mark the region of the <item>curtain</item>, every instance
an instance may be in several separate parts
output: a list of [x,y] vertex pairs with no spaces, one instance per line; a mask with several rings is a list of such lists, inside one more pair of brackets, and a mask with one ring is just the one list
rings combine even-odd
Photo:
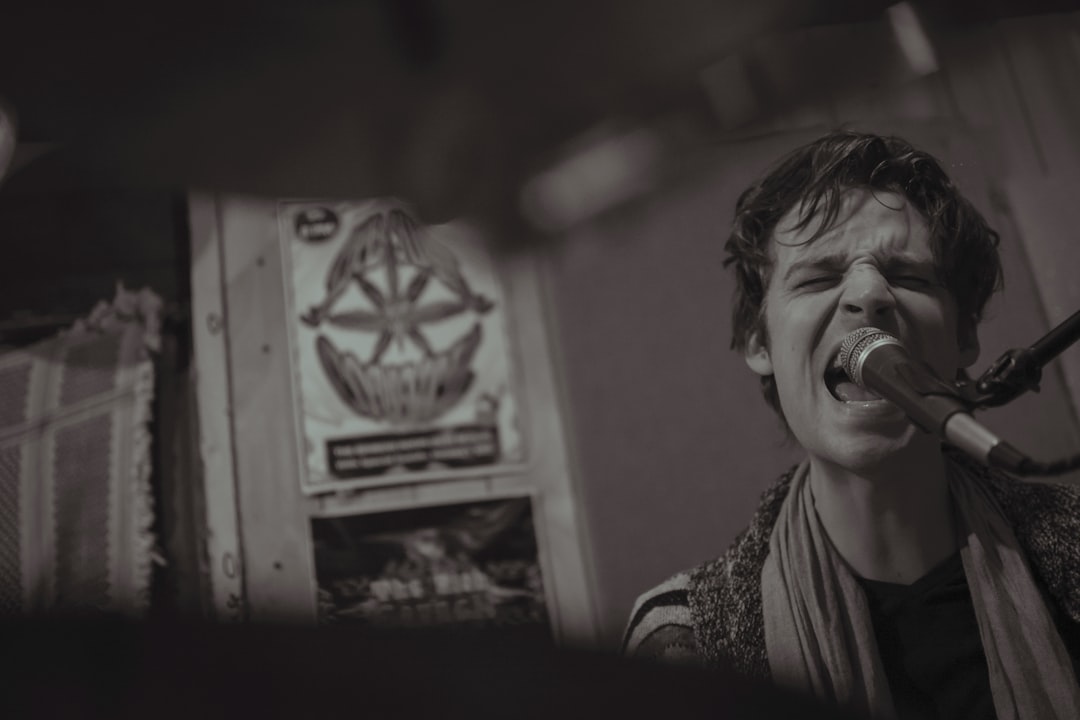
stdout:
[[150,424],[154,382],[153,351],[160,341],[160,298],[147,289],[137,293],[118,287],[114,301],[100,303],[87,318],[47,340],[0,355],[0,612],[7,615],[115,613],[138,615],[147,610],[154,543],[150,478],[152,462]]

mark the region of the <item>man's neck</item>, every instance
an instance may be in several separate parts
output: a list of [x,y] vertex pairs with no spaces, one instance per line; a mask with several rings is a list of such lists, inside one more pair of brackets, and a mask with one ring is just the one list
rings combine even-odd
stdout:
[[882,466],[858,473],[811,458],[810,481],[817,513],[833,545],[857,575],[872,580],[909,584],[920,578],[956,551],[958,544],[947,481],[945,460],[936,444],[911,448]]

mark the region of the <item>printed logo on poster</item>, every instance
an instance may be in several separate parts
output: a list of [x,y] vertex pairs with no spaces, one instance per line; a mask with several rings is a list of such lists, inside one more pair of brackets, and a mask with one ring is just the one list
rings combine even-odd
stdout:
[[524,460],[515,402],[505,303],[494,263],[477,233],[464,223],[424,226],[404,203],[389,200],[344,203],[282,202],[279,209],[296,401],[305,490],[311,492],[342,487],[439,478],[497,465],[517,465]]

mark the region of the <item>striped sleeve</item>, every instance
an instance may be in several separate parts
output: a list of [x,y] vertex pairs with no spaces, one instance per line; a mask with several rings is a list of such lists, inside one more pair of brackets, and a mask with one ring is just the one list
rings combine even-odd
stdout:
[[694,637],[688,594],[690,574],[686,572],[676,575],[640,596],[635,604],[623,637],[622,653],[630,658],[656,660],[673,664],[703,665]]

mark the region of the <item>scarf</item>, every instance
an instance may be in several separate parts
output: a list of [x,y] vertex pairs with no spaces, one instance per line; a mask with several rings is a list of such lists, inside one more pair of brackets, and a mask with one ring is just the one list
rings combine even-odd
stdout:
[[[770,551],[761,575],[766,646],[771,673],[776,683],[803,691],[878,720],[894,719],[896,712],[878,651],[867,600],[854,575],[832,545],[815,510],[809,479],[808,461],[797,470],[770,539]],[[961,556],[987,661],[994,706],[999,720],[1062,719],[1080,717],[1080,692],[1069,657],[1013,533],[995,501],[976,475],[950,462],[948,482],[965,542]]]

